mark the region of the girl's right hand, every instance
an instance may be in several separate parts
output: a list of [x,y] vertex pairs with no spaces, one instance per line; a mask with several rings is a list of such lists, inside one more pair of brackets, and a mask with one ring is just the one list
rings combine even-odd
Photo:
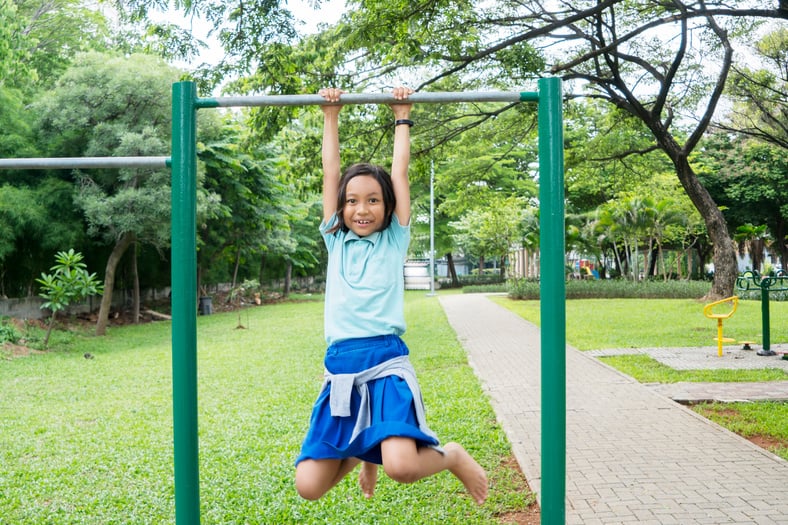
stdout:
[[340,101],[341,95],[346,92],[338,88],[324,88],[319,90],[318,94],[324,98],[328,102],[333,104],[320,106],[324,113],[328,110],[334,113],[338,113],[342,106],[338,104]]

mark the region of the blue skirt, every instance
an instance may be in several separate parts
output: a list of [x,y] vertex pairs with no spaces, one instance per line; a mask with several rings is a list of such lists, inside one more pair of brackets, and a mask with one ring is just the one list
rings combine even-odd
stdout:
[[[367,382],[371,413],[371,424],[350,442],[359,410],[360,396],[354,387],[351,397],[351,415],[347,417],[332,416],[330,406],[330,384],[325,384],[313,408],[309,429],[302,446],[296,465],[304,459],[342,459],[354,457],[370,463],[382,464],[380,443],[390,437],[403,437],[415,439],[417,446],[438,446],[438,440],[420,430],[414,406],[414,397],[405,380],[397,376],[387,376]],[[327,350],[324,362],[326,370],[332,374],[349,374],[361,372],[393,358],[408,355],[408,348],[398,336],[387,335],[367,338],[350,339],[333,344]]]

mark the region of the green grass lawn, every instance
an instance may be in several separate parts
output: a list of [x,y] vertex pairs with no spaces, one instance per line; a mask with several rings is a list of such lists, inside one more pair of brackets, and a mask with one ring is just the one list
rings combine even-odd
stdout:
[[[429,423],[442,439],[462,442],[488,471],[492,488],[488,503],[478,508],[466,494],[460,482],[446,472],[411,485],[399,485],[382,475],[374,499],[363,499],[353,474],[317,503],[298,498],[293,485],[293,467],[322,378],[322,302],[318,300],[256,307],[240,312],[198,318],[199,423],[202,521],[207,524],[499,523],[500,515],[524,509],[534,501],[520,472],[510,467],[511,448],[436,299],[420,293],[407,293],[408,342],[423,391]],[[107,336],[98,338],[85,334],[54,338],[53,349],[45,354],[0,359],[0,440],[0,524],[161,524],[174,523],[170,330],[168,321],[136,326],[111,328]]]
[[[566,334],[568,343],[580,350],[620,348],[715,346],[717,333],[716,320],[704,317],[703,310],[705,303],[690,299],[575,299],[566,301]],[[723,332],[725,337],[762,343],[761,301],[739,301],[738,308],[732,317],[723,321]],[[770,335],[772,344],[788,342],[788,302],[770,302]],[[538,325],[541,321],[538,301],[513,301],[504,296],[495,296],[494,300],[526,319]]]
[[746,369],[711,369],[689,370],[677,370],[663,364],[647,355],[638,354],[636,355],[626,355],[601,357],[600,360],[608,364],[643,383],[709,382],[748,382],[771,381],[783,381],[788,380],[788,373],[778,368]]

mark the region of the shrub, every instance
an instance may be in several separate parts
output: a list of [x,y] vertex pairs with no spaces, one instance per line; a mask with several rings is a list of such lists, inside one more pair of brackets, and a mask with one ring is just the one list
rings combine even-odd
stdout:
[[52,313],[44,342],[44,348],[48,345],[50,335],[58,312],[63,310],[71,304],[78,302],[92,295],[103,293],[103,286],[94,273],[88,273],[81,253],[71,249],[67,252],[63,251],[57,253],[55,257],[56,263],[51,269],[53,274],[41,274],[41,278],[36,279],[41,288],[40,296],[47,301],[41,305],[42,310],[48,308]]
[[462,293],[505,293],[508,291],[506,283],[501,282],[496,284],[488,284],[465,286],[462,287]]
[[[566,283],[566,299],[595,298],[661,298],[694,299],[701,298],[709,292],[711,284],[707,281],[663,281],[649,280],[636,282],[625,280],[571,280]],[[529,300],[539,299],[540,295],[539,281],[520,279],[513,279],[508,282],[508,294],[512,299]]]
[[19,334],[13,325],[2,323],[4,324],[0,324],[0,344],[9,343],[17,343],[20,338]]

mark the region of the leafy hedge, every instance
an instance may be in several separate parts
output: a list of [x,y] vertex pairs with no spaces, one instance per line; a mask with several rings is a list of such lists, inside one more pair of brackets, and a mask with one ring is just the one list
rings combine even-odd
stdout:
[[[701,298],[709,292],[712,283],[705,281],[689,281],[679,280],[663,281],[651,280],[635,282],[626,280],[610,279],[612,280],[571,280],[566,283],[566,299],[605,298],[673,298],[686,299]],[[540,298],[539,281],[520,279],[512,279],[507,282],[507,292],[511,298],[524,300]]]
[[[496,273],[497,274],[486,274],[480,275],[476,274],[468,275],[462,275],[458,276],[459,286],[461,288],[481,286],[494,285],[505,286],[506,284],[505,279]],[[456,287],[453,284],[451,279],[446,278],[442,278],[438,280],[441,289],[447,289]]]

